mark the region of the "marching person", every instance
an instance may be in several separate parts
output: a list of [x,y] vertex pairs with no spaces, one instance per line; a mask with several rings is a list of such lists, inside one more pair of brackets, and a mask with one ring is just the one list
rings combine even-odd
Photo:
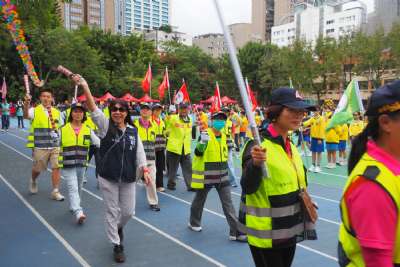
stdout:
[[335,126],[327,131],[326,134],[326,140],[327,160],[328,162],[326,168],[331,169],[332,169],[336,168],[337,158],[337,153],[339,142],[339,135],[341,130],[341,126]]
[[237,219],[235,215],[235,210],[231,198],[231,188],[228,175],[228,155],[227,138],[224,129],[227,118],[226,114],[222,112],[218,112],[212,115],[212,122],[211,127],[201,134],[199,142],[196,147],[193,161],[192,188],[197,190],[191,206],[190,221],[188,225],[191,230],[198,232],[202,231],[201,223],[201,219],[204,206],[208,193],[214,186],[218,193],[223,209],[226,218],[230,228],[229,237],[230,240],[244,242],[246,241],[246,236],[239,234],[237,227]]
[[3,101],[0,105],[2,113],[1,114],[2,127],[2,131],[6,131],[7,132],[9,128],[10,124],[10,104],[8,103],[6,98],[5,98],[1,101]]
[[349,128],[347,124],[344,124],[340,126],[339,139],[339,143],[338,147],[339,153],[339,157],[338,164],[341,166],[347,165],[346,164],[347,161],[346,156],[347,158],[346,153],[347,143],[349,139]]
[[325,138],[326,120],[321,114],[318,109],[311,118],[302,124],[305,127],[310,127],[311,144],[312,160],[312,164],[309,169],[310,172],[314,172],[318,173],[321,172],[321,164],[322,154],[325,149]]
[[149,171],[150,183],[146,187],[147,199],[151,210],[156,211],[160,211],[160,208],[158,204],[158,198],[156,188],[156,167],[155,163],[156,157],[155,151],[156,133],[156,128],[151,121],[152,111],[149,103],[141,103],[140,108],[140,118],[136,119],[134,123],[138,131],[138,134],[143,144],[146,156],[147,164],[147,168]]
[[365,126],[364,121],[361,115],[357,113],[354,113],[353,115],[354,121],[350,124],[349,131],[350,139],[351,141],[355,139],[355,137],[361,133],[364,130]]
[[389,267],[400,266],[400,142],[398,136],[400,129],[400,80],[378,88],[371,96],[366,113],[368,117],[368,126],[353,140],[351,152],[349,157],[348,168],[349,175],[340,204],[342,222],[339,229],[339,265],[343,267],[357,266],[376,267]]
[[233,124],[232,119],[230,114],[230,110],[228,107],[224,107],[222,110],[225,114],[227,117],[226,123],[224,129],[224,134],[226,135],[228,151],[228,162],[227,160],[228,168],[229,180],[232,187],[236,187],[238,186],[236,181],[239,179],[236,176],[234,165],[233,154],[234,143],[233,138],[232,132]]
[[[313,228],[316,217],[315,209],[312,213],[305,212],[309,209],[303,208],[302,202],[306,203],[308,208],[312,206],[311,201],[305,201],[307,194],[306,189],[307,185],[305,168],[296,146],[292,144],[288,137],[288,132],[300,128],[305,112],[315,109],[298,97],[298,93],[293,88],[280,88],[273,91],[271,97],[271,103],[268,108],[267,117],[271,122],[266,131],[262,132],[261,146],[257,146],[252,140],[246,144],[243,154],[243,171],[241,183],[245,197],[245,201],[240,209],[246,212],[245,225],[241,230],[247,233],[248,241],[255,265],[259,267],[271,266],[276,267],[287,267],[291,266],[296,250],[296,243],[308,239],[316,239],[316,233]],[[267,177],[263,177],[262,170],[264,164],[268,172]]]
[[100,162],[98,180],[103,196],[105,208],[105,223],[107,236],[113,245],[114,260],[118,263],[125,262],[125,257],[123,243],[123,228],[135,212],[136,179],[143,176],[146,184],[149,184],[151,179],[147,168],[146,157],[143,145],[135,127],[131,125],[128,113],[128,106],[126,102],[121,100],[117,100],[110,102],[109,109],[109,120],[105,115],[96,105],[87,83],[80,75],[74,75],[72,78],[74,82],[82,87],[87,100],[87,106],[91,114],[93,122],[98,126],[98,135],[100,139]]
[[191,138],[192,122],[188,114],[188,104],[186,103],[179,104],[178,115],[172,115],[169,119],[167,131],[168,138],[167,145],[167,153],[168,175],[168,181],[167,188],[170,190],[176,190],[176,179],[179,163],[181,166],[184,179],[188,191],[192,191],[190,183],[192,173],[191,150]]
[[26,128],[24,126],[23,109],[23,102],[20,100],[18,100],[16,110],[16,114],[18,122],[18,128],[22,128],[22,129]]
[[32,169],[32,175],[30,180],[29,189],[31,194],[37,194],[38,190],[37,180],[40,173],[46,169],[49,163],[52,171],[51,175],[53,190],[51,194],[51,199],[58,201],[64,201],[64,196],[59,192],[60,180],[60,170],[58,164],[58,160],[60,149],[59,145],[60,141],[59,137],[60,117],[60,112],[52,106],[53,100],[53,94],[51,90],[47,89],[42,89],[39,96],[40,104],[34,108],[30,108],[31,96],[26,94],[24,104],[24,117],[31,120],[31,124],[28,138],[27,147],[32,149],[33,164]]
[[163,109],[161,105],[156,103],[152,107],[152,111],[153,113],[152,118],[152,122],[155,128],[156,136],[155,144],[156,164],[156,186],[158,192],[165,192],[163,181],[163,172],[166,166],[165,161],[166,161],[165,154],[166,143],[165,128],[165,123],[161,117],[161,113]]
[[59,165],[62,169],[62,173],[67,183],[70,205],[70,209],[73,213],[78,224],[81,224],[85,221],[86,217],[81,206],[81,200],[80,198],[85,168],[88,164],[88,158],[89,146],[92,144],[100,145],[99,141],[90,128],[85,124],[86,118],[85,109],[81,104],[77,103],[71,105],[71,110],[67,119],[67,123],[60,129],[61,135]]
[[353,141],[348,164],[349,177],[340,203],[342,222],[339,229],[339,265],[343,267],[357,266],[376,267],[387,267],[400,266],[400,156],[400,141],[399,137],[400,127],[400,81],[398,80],[379,88],[371,95],[366,113],[368,117],[368,125]]

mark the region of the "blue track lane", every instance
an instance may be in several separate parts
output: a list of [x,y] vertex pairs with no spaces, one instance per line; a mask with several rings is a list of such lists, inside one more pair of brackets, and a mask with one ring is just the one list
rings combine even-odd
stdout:
[[[188,230],[187,225],[193,193],[186,192],[182,180],[178,185],[177,191],[167,191],[163,194],[159,194],[161,209],[160,213],[151,212],[148,208],[144,189],[141,185],[137,187],[137,199],[136,216],[177,240],[208,257],[227,266],[253,266],[252,259],[247,245],[230,241],[228,239],[229,228],[222,211],[218,196],[215,191],[210,192],[202,219],[203,232],[197,233]],[[89,180],[85,187],[90,193],[83,193],[83,206],[87,213],[88,219],[87,225],[79,229],[72,223],[72,217],[68,212],[67,202],[57,209],[52,208],[46,210],[46,206],[54,206],[54,202],[49,201],[47,195],[50,189],[49,179],[40,179],[40,191],[37,202],[38,211],[51,222],[55,222],[60,233],[75,248],[80,251],[83,258],[93,266],[110,266],[110,247],[104,233],[104,228],[102,219],[103,207],[102,201],[98,199],[102,194],[96,187],[96,181],[93,168],[89,168],[88,174]],[[320,216],[325,219],[318,222],[319,241],[301,243],[297,250],[294,265],[298,267],[311,266],[338,266],[335,260],[338,224],[340,220],[337,201],[340,199],[341,189],[314,184],[310,184],[311,193],[325,199],[315,199],[320,207]],[[129,266],[214,266],[215,264],[186,249],[134,220],[126,226],[132,237],[127,244],[133,255]],[[8,173],[17,172],[23,180],[10,178],[19,192],[26,194],[27,190],[27,178],[30,174],[31,161],[23,157],[5,145],[9,146],[30,158],[30,151],[24,147],[24,139],[28,133],[17,130],[11,130],[9,134],[0,134],[0,174],[5,167]],[[233,203],[238,209],[240,198],[240,188],[234,188],[232,196]],[[18,170],[14,171],[12,165],[3,164],[6,159],[22,163],[16,163]],[[9,195],[1,193],[0,202],[9,201]],[[62,252],[68,256],[68,252],[59,243],[61,252],[53,252],[57,254]],[[43,238],[51,238],[48,233],[42,232]],[[87,240],[87,246],[81,244],[80,240]],[[32,240],[29,244],[32,246],[39,241]],[[43,262],[41,266],[54,266]],[[14,209],[16,213],[22,212],[18,209]],[[105,255],[99,257],[98,251]],[[29,225],[32,219],[27,218]],[[20,236],[16,233],[10,236]],[[134,234],[141,239],[134,238]],[[70,256],[70,260],[75,260]]]

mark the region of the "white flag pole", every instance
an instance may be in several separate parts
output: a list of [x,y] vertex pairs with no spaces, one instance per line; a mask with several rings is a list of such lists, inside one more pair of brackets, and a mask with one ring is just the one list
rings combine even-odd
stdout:
[[[255,143],[259,146],[261,145],[261,141],[260,137],[255,120],[255,117],[252,111],[249,99],[245,85],[243,77],[237,57],[236,49],[233,42],[230,32],[224,20],[218,0],[214,0],[215,7],[217,12],[220,24],[223,30],[224,35],[228,50],[230,59],[235,75],[246,114],[246,115],[249,120],[250,126],[254,139]],[[262,168],[264,177],[267,177],[267,169],[265,163]]]

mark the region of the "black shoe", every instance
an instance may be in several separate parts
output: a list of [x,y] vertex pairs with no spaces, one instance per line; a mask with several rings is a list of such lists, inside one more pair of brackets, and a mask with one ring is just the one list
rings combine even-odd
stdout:
[[167,188],[172,191],[175,191],[176,189],[176,187],[174,186],[169,186],[168,184]]
[[160,211],[160,208],[158,204],[154,204],[156,205],[150,205],[150,209],[153,211],[158,211],[156,212]]
[[187,191],[190,192],[195,192],[195,189],[194,189],[190,187],[191,188],[187,188]]
[[123,235],[123,228],[118,228],[118,234],[120,239],[120,243],[124,242],[123,241],[124,236]]
[[121,263],[125,262],[125,256],[123,250],[124,250],[122,245],[115,245],[113,250],[114,254],[114,258],[115,262],[120,263]]

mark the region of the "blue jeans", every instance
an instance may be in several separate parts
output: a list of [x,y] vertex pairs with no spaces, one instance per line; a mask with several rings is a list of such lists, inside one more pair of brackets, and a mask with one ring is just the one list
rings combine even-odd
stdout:
[[237,179],[236,175],[235,174],[234,164],[233,157],[233,149],[229,149],[228,152],[228,172],[230,184],[233,186],[233,185],[237,185],[236,179]]
[[2,115],[2,129],[8,129],[10,124],[10,120],[9,115]]
[[62,174],[65,179],[67,183],[68,193],[70,205],[70,209],[75,215],[79,212],[82,211],[80,195],[82,187],[83,177],[85,168],[83,167],[75,167],[73,168],[63,168],[62,170]]

